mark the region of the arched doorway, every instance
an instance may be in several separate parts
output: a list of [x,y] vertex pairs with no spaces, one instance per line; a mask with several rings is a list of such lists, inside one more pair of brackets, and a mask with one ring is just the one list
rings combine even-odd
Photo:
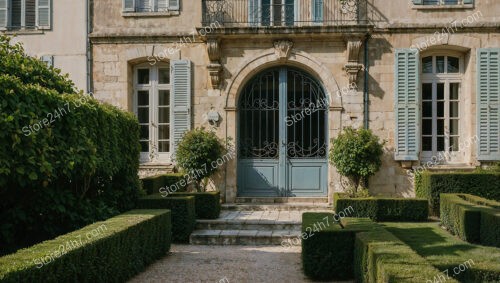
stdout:
[[238,196],[265,197],[307,197],[326,196],[327,192],[328,107],[329,101],[321,84],[309,74],[296,68],[285,66],[264,70],[252,78],[244,87],[239,97],[238,108]]

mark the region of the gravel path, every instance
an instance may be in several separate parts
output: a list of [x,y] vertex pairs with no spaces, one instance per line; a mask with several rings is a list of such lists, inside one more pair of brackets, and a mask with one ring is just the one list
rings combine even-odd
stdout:
[[252,282],[312,282],[306,279],[301,269],[300,247],[287,248],[279,246],[214,246],[192,245],[172,245],[169,255],[157,261],[140,274],[132,279],[129,283],[150,282],[211,282],[215,283]]

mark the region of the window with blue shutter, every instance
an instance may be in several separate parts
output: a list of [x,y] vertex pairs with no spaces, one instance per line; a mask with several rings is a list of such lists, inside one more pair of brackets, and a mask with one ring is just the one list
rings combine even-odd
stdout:
[[313,0],[312,2],[313,8],[312,6],[313,16],[313,21],[318,23],[322,23],[323,21],[323,12],[324,0]]
[[400,161],[414,161],[419,159],[420,133],[419,127],[420,115],[419,106],[420,102],[419,87],[420,82],[419,75],[419,66],[420,62],[418,49],[397,49],[395,53],[395,77],[394,81],[395,85],[394,95],[395,105],[395,136],[394,140],[395,146],[395,160]]
[[188,60],[171,60],[171,78],[172,82],[171,84],[173,97],[171,106],[173,113],[172,129],[173,143],[173,150],[175,153],[175,150],[184,133],[191,128],[191,115],[190,111],[191,105],[191,62]]
[[6,28],[9,24],[8,25],[8,20],[9,0],[0,0],[0,28]]
[[476,92],[477,100],[477,119],[476,123],[477,127],[477,134],[479,141],[477,146],[478,156],[478,160],[490,161],[493,160],[500,160],[500,48],[492,48],[488,49],[479,49],[477,53],[477,94]]

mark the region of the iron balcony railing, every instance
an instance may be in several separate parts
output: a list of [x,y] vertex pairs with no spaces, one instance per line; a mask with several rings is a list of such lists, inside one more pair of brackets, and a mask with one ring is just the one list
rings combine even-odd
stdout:
[[230,28],[233,27],[283,27],[306,26],[323,26],[357,25],[368,24],[368,10],[367,0],[202,0],[203,24],[206,25],[217,23],[222,27]]

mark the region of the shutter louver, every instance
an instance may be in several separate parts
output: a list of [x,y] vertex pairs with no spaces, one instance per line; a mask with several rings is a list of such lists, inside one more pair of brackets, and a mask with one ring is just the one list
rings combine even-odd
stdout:
[[38,8],[37,15],[37,23],[39,28],[50,28],[50,11],[51,1],[49,0],[37,0],[37,10]]
[[257,26],[259,22],[259,1],[257,0],[248,0],[248,21],[251,26]]
[[423,4],[423,0],[412,0],[414,5],[422,5]]
[[168,0],[168,10],[173,10],[171,11],[178,10],[180,9],[180,6],[179,1],[181,0]]
[[175,151],[184,133],[191,128],[190,110],[191,102],[191,62],[188,60],[172,60],[171,65],[172,90],[173,96],[172,100],[173,122],[173,127],[172,131],[173,135],[173,151]]
[[25,26],[28,28],[32,28],[36,27],[36,0],[26,0],[25,3]]
[[313,0],[313,18],[314,22],[318,22],[319,23],[323,22],[323,5],[324,0]]
[[477,146],[478,150],[478,160],[490,161],[495,160],[500,160],[500,48],[492,48],[490,49],[479,49],[477,53],[477,119],[476,123],[477,127],[477,134],[479,141]]
[[418,50],[414,49],[397,49],[395,55],[395,120],[396,124],[395,131],[395,160],[400,161],[417,161],[419,156],[420,136],[420,132],[419,128],[420,120],[420,114],[419,107],[420,101],[419,86],[420,82],[419,77],[420,63]]
[[160,12],[164,12],[168,10],[168,0],[157,0],[157,7],[156,11]]
[[123,11],[126,12],[135,12],[135,0],[123,0]]
[[9,5],[9,0],[0,0],[0,28],[6,28],[8,25],[8,12],[9,8],[8,3]]
[[473,4],[474,2],[474,0],[463,0],[463,4]]

